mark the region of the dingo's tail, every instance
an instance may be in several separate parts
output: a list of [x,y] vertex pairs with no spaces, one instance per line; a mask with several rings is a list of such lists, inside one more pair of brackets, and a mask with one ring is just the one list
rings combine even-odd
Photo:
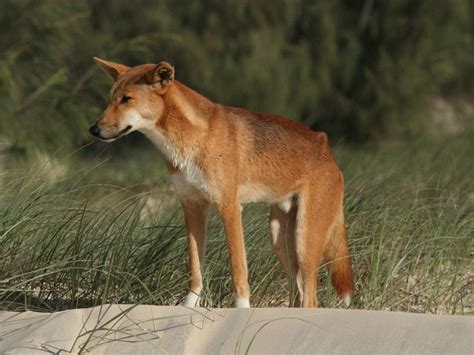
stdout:
[[345,226],[343,218],[342,221],[338,222],[334,229],[334,234],[332,239],[331,239],[326,247],[325,254],[325,258],[328,263],[329,270],[331,274],[332,283],[338,294],[345,302],[346,306],[350,306],[351,298],[354,288],[353,278],[350,259]]

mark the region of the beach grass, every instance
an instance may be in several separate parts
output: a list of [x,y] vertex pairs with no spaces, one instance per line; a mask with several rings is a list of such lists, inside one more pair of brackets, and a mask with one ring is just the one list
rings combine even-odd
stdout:
[[[183,217],[179,204],[165,177],[163,166],[150,150],[137,164],[137,157],[124,157],[121,163],[74,157],[76,166],[60,176],[51,177],[51,167],[33,165],[3,169],[0,173],[0,309],[52,311],[112,303],[174,305],[184,297],[188,280],[186,238]],[[473,314],[474,186],[473,178],[474,134],[467,133],[462,136],[436,141],[392,142],[354,149],[343,144],[336,145],[336,155],[346,179],[346,220],[356,288],[351,308],[443,314]],[[288,305],[289,293],[288,285],[268,240],[268,205],[247,205],[243,211],[252,307],[279,307]],[[230,307],[233,301],[226,242],[220,218],[212,212],[209,222],[203,299],[201,305],[209,307]],[[317,296],[322,307],[343,307],[327,279],[326,267],[322,264]]]

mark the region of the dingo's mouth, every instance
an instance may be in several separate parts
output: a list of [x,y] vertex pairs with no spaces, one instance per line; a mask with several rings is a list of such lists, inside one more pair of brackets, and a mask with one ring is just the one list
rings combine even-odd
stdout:
[[104,138],[106,137],[98,137],[104,141],[109,142],[113,141],[123,136],[127,133],[133,128],[131,127],[133,126],[129,125],[126,127],[117,134],[116,136],[112,137]]

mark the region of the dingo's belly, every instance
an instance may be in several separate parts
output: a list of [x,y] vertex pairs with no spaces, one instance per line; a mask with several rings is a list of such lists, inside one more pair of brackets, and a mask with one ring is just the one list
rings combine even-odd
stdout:
[[289,206],[291,206],[291,200],[295,192],[287,192],[283,193],[276,191],[270,187],[262,184],[254,183],[246,183],[242,184],[238,187],[238,200],[243,204],[247,203],[260,202],[268,203],[273,204],[279,204],[283,210],[289,210]]

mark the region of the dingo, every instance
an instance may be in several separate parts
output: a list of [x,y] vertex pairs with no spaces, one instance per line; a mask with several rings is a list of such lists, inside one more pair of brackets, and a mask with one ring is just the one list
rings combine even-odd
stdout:
[[183,207],[187,231],[191,278],[188,293],[182,304],[186,306],[197,306],[203,285],[202,274],[206,243],[207,210],[210,205],[215,207],[223,219],[229,252],[236,307],[250,307],[246,255],[241,217],[241,203],[264,202],[271,204],[270,229],[271,242],[275,253],[286,273],[291,286],[296,285],[299,296],[291,305],[306,307],[317,307],[316,286],[321,258],[328,262],[333,284],[339,295],[349,304],[353,289],[353,282],[344,221],[343,208],[344,181],[331,150],[325,133],[313,131],[295,122],[273,114],[255,113],[242,108],[228,107],[215,103],[175,80],[175,70],[169,63],[147,64],[131,67],[95,58],[97,64],[114,79],[106,110],[89,130],[93,135],[109,143],[133,131],[139,131],[150,139],[165,158],[171,179]]

